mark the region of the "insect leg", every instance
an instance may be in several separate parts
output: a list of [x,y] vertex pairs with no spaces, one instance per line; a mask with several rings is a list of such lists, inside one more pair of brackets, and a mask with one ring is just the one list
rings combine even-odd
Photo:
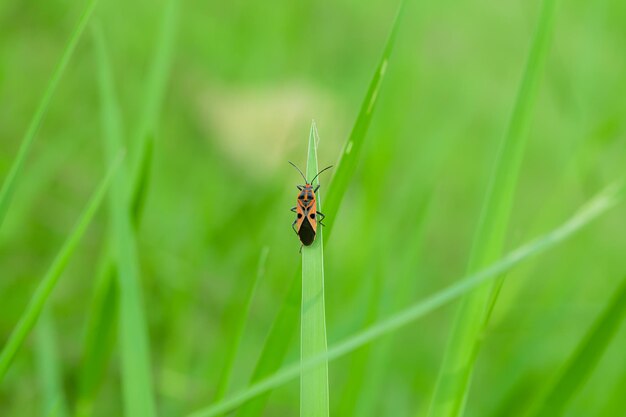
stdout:
[[301,244],[299,251],[300,255],[302,250],[302,249],[304,245]]
[[319,183],[314,190],[314,193],[318,193],[317,192],[320,187]]
[[318,211],[316,211],[317,215],[321,217],[319,220],[320,221],[322,221],[326,216],[322,213]]
[[295,225],[297,221],[297,218],[292,224],[292,228],[296,234],[297,235],[298,233],[295,227]]
[[304,187],[301,185],[297,185],[298,190],[302,191]]
[[295,206],[289,210],[293,211],[291,212],[296,212],[297,211]]

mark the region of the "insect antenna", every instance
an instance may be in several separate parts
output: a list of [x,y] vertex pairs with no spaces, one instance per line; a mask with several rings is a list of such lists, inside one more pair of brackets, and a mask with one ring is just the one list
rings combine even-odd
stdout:
[[330,166],[329,166],[325,168],[318,172],[318,174],[311,180],[310,184],[312,184],[315,179],[323,172],[333,167],[332,165]]
[[308,184],[308,180],[307,182],[305,175],[302,172],[295,164],[290,161],[288,161],[289,163],[290,164],[300,173],[306,184]]

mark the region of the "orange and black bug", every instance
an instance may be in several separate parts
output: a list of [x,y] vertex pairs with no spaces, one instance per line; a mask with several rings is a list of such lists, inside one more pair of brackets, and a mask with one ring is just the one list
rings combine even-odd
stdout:
[[297,198],[297,205],[290,210],[297,213],[297,217],[292,224],[292,228],[297,235],[304,246],[309,246],[314,242],[317,231],[317,224],[323,225],[322,221],[325,217],[325,215],[316,210],[316,198],[315,194],[318,190],[320,186],[313,188],[312,183],[320,174],[326,170],[331,168],[332,166],[327,167],[322,170],[309,182],[303,173],[296,165],[289,161],[289,162],[301,175],[305,181],[305,185],[297,185],[299,192]]

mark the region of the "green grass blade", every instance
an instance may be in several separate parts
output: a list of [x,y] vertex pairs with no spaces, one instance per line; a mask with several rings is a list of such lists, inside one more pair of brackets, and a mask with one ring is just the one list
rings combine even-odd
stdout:
[[[544,0],[540,18],[506,135],[501,143],[482,210],[481,216],[475,236],[468,268],[469,272],[478,270],[498,259],[502,253],[518,177],[527,139],[527,133],[538,87],[540,77],[549,48],[551,35],[554,26],[555,0]],[[497,285],[492,284],[478,289],[464,298],[459,308],[446,350],[428,415],[435,417],[454,417],[462,415],[469,387],[475,359],[479,349],[479,337],[497,294]]]
[[[368,365],[371,363],[375,353],[371,346],[365,346],[353,354],[348,372],[349,378],[345,385],[344,391],[341,392],[340,399],[338,406],[337,414],[343,416],[352,416],[356,415],[359,398],[363,395],[367,388],[366,381],[368,374],[371,375],[371,369]],[[365,325],[371,325],[375,323],[380,313],[380,296],[383,276],[377,272],[374,277],[367,309],[365,313]]]
[[[393,203],[401,210],[390,209],[386,214],[395,219],[413,218],[412,234],[404,241],[401,249],[389,245],[387,251],[380,251],[381,242],[397,239],[398,226],[384,230],[372,230],[379,235],[376,244],[379,258],[375,261],[380,262],[393,258],[389,251],[395,251],[395,255],[402,254],[399,258],[395,258],[394,266],[383,271],[382,265],[374,265],[374,283],[369,303],[367,316],[370,324],[390,313],[406,306],[411,302],[410,296],[415,293],[415,275],[422,260],[421,247],[424,237],[429,207],[431,203],[430,193],[415,189],[407,196],[407,200]],[[363,347],[353,354],[352,366],[348,372],[350,378],[341,397],[341,416],[375,416],[381,412],[377,394],[380,388],[377,382],[388,378],[388,358],[395,354],[394,348],[398,345],[394,334],[372,345]],[[394,285],[390,287],[388,276],[394,276]]]
[[135,133],[133,137],[139,145],[138,159],[134,165],[134,178],[140,178],[141,156],[147,154],[144,148],[151,145],[148,140],[154,134],[163,103],[173,57],[179,14],[179,0],[168,0],[164,7],[154,52],[147,76],[143,102],[143,106]]
[[607,304],[603,312],[592,325],[557,377],[550,384],[545,391],[546,393],[530,415],[537,417],[555,417],[563,415],[570,401],[589,377],[609,345],[626,316],[626,278],[624,278],[619,287]]
[[569,219],[559,227],[509,253],[496,262],[478,272],[470,274],[443,290],[406,308],[386,319],[360,332],[329,348],[326,354],[314,357],[301,364],[289,366],[278,372],[263,379],[237,394],[211,406],[193,413],[188,417],[207,417],[216,416],[229,411],[260,394],[277,387],[293,379],[305,370],[311,369],[320,364],[340,357],[357,349],[416,320],[464,295],[487,282],[493,282],[499,275],[508,271],[526,259],[536,256],[566,240],[583,227],[617,204],[621,197],[617,195],[621,188],[613,186],[606,189],[583,206]]
[[[156,409],[152,384],[149,344],[140,283],[140,276],[135,237],[132,225],[129,197],[130,193],[126,170],[122,167],[115,177],[109,196],[110,211],[113,223],[114,243],[118,274],[120,303],[119,330],[125,416],[144,416],[148,417],[156,415]],[[121,122],[105,41],[101,31],[96,31],[96,51],[98,59],[98,77],[101,96],[102,123],[105,152],[109,161],[123,145]]]
[[249,316],[253,298],[259,283],[264,274],[266,260],[269,253],[269,247],[265,246],[262,250],[260,257],[256,275],[250,286],[248,288],[244,298],[243,308],[237,321],[236,328],[233,341],[230,345],[223,370],[216,391],[216,401],[222,400],[228,391],[236,358],[239,351],[241,343]]
[[[88,318],[84,343],[82,364],[78,384],[78,396],[76,410],[76,416],[90,416],[95,399],[115,345],[118,321],[119,299],[119,289],[116,281],[117,270],[111,249],[107,247],[101,254],[101,265]],[[136,171],[140,176],[135,179],[130,209],[133,225],[136,230],[141,220],[145,198],[149,185],[153,146],[154,139],[150,137],[142,151],[140,168]]]
[[[322,225],[317,227],[317,235],[315,241],[309,246],[302,248],[302,292],[301,315],[301,361],[306,362],[309,358],[325,354],[327,349],[324,292],[324,278]],[[329,415],[328,370],[328,362],[321,362],[314,368],[302,373],[300,381],[300,417],[323,417]],[[314,178],[318,173],[317,149],[318,135],[315,123],[313,121],[309,139],[306,178]],[[317,195],[317,210],[322,211],[319,189]],[[313,187],[319,186],[319,177],[312,183]]]
[[78,389],[76,404],[76,416],[85,417],[92,415],[93,404],[115,343],[119,312],[119,289],[116,282],[116,268],[108,256],[110,252],[105,252],[107,255],[106,264],[102,267],[97,279],[96,288],[93,299],[90,305],[91,313],[88,318],[87,329],[85,336],[83,357],[79,372]]
[[148,135],[144,141],[139,158],[139,164],[136,169],[133,176],[134,184],[130,202],[130,208],[133,224],[136,230],[137,229],[141,220],[150,180],[150,176],[152,165],[152,161],[154,154],[153,150],[154,146],[154,138],[152,135]]
[[36,345],[36,359],[40,385],[43,392],[43,402],[42,415],[48,415],[53,412],[60,417],[68,416],[63,386],[61,367],[58,350],[56,333],[53,318],[49,308],[45,307],[35,330],[37,342]]
[[16,354],[26,338],[36,323],[46,302],[79,243],[102,201],[112,177],[119,165],[119,160],[111,164],[111,167],[90,199],[84,211],[56,257],[37,288],[24,312],[0,354],[0,382],[2,381]]
[[[327,241],[332,225],[332,220],[337,214],[341,201],[349,183],[353,176],[377,101],[379,94],[389,63],[403,9],[404,0],[402,0],[392,27],[382,55],[361,105],[360,111],[338,162],[333,169],[334,173],[325,202],[325,212],[328,221],[324,221],[328,226],[325,231]],[[278,312],[253,373],[251,383],[260,380],[278,369],[284,360],[289,345],[293,339],[298,325],[297,312],[300,308],[301,288],[300,271],[296,272],[290,285],[290,289]],[[255,417],[261,414],[270,395],[266,394],[244,405],[237,413],[237,417]]]
[[[282,364],[290,344],[294,337],[298,325],[298,321],[301,299],[301,279],[293,279],[287,296],[283,302],[264,345],[261,355],[255,367],[251,381],[254,382],[263,379],[277,370]],[[269,397],[269,392],[243,405],[236,415],[239,417],[252,417],[261,415]]]
[[360,110],[350,135],[344,146],[339,159],[334,168],[334,174],[325,201],[325,210],[328,217],[326,233],[328,239],[334,219],[337,214],[342,199],[355,172],[365,140],[366,135],[379,97],[379,93],[386,75],[398,30],[400,21],[403,14],[405,1],[402,0],[399,6],[386,44],[365,96],[361,104]]
[[[129,209],[131,213],[133,226],[137,228],[141,220],[145,198],[150,180],[154,142],[154,134],[170,70],[175,40],[175,35],[178,17],[178,0],[169,0],[163,10],[162,19],[146,84],[144,100],[145,106],[140,116],[135,137],[140,147],[133,171],[132,186]],[[104,271],[95,290],[94,301],[91,305],[87,327],[79,387],[79,398],[77,412],[79,416],[91,416],[91,409],[105,370],[108,364],[116,337],[115,332],[117,321],[118,290],[116,280],[117,272],[111,251],[107,248],[101,255]]]
[[0,193],[0,227],[1,227],[11,202],[18,178],[30,149],[50,103],[53,95],[68,64],[72,56],[78,42],[95,8],[97,0],[94,0],[89,2],[68,42],[47,86],[43,96],[39,104],[23,138],[16,158],[13,163],[3,183]]
[[[119,289],[116,281],[117,270],[111,249],[107,247],[101,254],[101,265],[88,318],[85,336],[83,357],[78,384],[78,398],[76,402],[76,416],[86,416],[92,415],[92,407],[112,353],[115,342],[118,323],[119,297]],[[153,137],[147,140],[147,145],[143,149],[144,155],[140,156],[141,166],[137,171],[140,175],[135,181],[134,191],[131,197],[131,214],[134,228],[137,229],[141,218],[145,198],[149,184],[153,145]]]

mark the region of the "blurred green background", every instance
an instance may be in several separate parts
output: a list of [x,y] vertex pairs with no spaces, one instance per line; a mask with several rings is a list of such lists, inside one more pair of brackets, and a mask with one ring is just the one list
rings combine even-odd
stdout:
[[[335,163],[348,136],[392,24],[398,3],[379,0],[179,2],[171,54],[165,54],[163,97],[149,97],[151,64],[160,47],[159,34],[166,4],[163,0],[100,1],[62,78],[28,158],[0,237],[0,343],[4,343],[105,169],[93,28],[100,27],[108,44],[130,162],[137,158],[139,137],[149,106],[154,106],[154,147],[143,217],[137,235],[141,283],[149,334],[154,387],[160,416],[182,415],[212,402],[243,304],[265,249],[268,253],[233,371],[232,388],[245,387],[300,260],[299,243],[290,226],[299,177],[286,160],[304,167],[309,124],[315,118],[320,135],[319,158],[321,167]],[[333,223],[332,241],[326,246],[326,307],[329,344],[457,280],[465,272],[470,246],[499,141],[505,133],[540,8],[540,1],[409,1],[355,176]],[[506,245],[510,249],[557,226],[593,194],[624,174],[626,163],[626,3],[616,0],[561,0],[558,5],[554,37],[535,106]],[[519,416],[544,382],[555,374],[607,302],[626,270],[623,205],[551,252],[509,273],[485,337],[468,400],[466,416]],[[50,363],[70,415],[78,397],[86,328],[111,223],[106,209],[100,211],[48,302],[46,337],[38,326],[20,352],[0,388],[0,416],[45,416],[50,406]],[[329,365],[331,416],[423,416],[428,408],[454,312],[452,305]],[[85,6],[84,1],[1,1],[0,5],[0,176],[6,175],[46,85]],[[626,328],[622,328],[587,382],[568,408],[567,416],[624,416],[626,384]],[[119,344],[113,341],[112,356],[96,393],[93,416],[122,415]],[[273,392],[265,416],[297,416],[299,388],[296,380]],[[293,338],[286,362],[299,359],[298,340]],[[322,178],[322,199],[332,174]]]

